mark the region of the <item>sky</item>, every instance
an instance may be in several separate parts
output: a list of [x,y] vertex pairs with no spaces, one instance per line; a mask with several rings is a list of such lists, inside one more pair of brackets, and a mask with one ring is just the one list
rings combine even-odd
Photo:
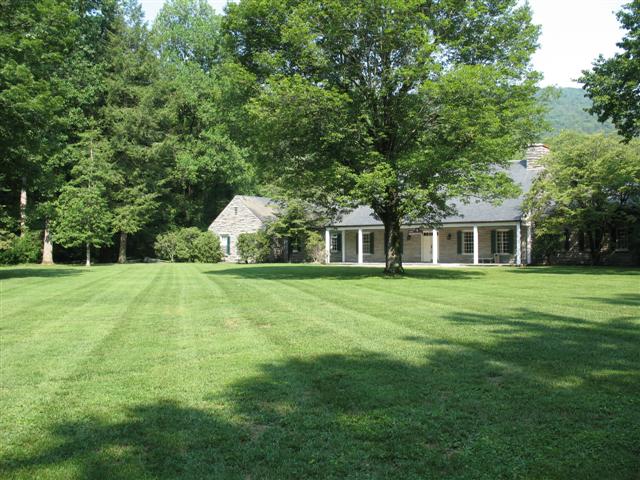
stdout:
[[[542,26],[542,34],[539,40],[540,47],[533,58],[533,66],[544,74],[543,86],[552,85],[564,87],[576,87],[580,86],[574,80],[580,76],[583,69],[588,69],[595,58],[600,54],[609,57],[617,51],[616,43],[622,38],[624,32],[619,27],[615,14],[629,0],[528,0],[534,13],[534,22]],[[140,0],[147,18],[152,22],[165,0]],[[218,13],[222,13],[227,0],[208,0]]]

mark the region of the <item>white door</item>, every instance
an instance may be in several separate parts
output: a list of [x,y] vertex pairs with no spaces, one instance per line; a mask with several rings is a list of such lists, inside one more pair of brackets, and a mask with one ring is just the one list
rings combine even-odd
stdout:
[[421,260],[424,262],[431,262],[433,257],[432,256],[432,245],[433,237],[430,235],[424,235],[423,233],[422,237],[421,250]]

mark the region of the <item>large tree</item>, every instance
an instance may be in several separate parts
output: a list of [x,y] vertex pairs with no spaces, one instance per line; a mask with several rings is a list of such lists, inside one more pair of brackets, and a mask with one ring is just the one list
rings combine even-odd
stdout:
[[153,26],[152,36],[161,64],[161,77],[156,86],[156,96],[164,101],[162,113],[165,136],[162,153],[168,171],[164,183],[166,190],[162,199],[167,205],[165,212],[165,225],[206,226],[240,186],[246,184],[249,172],[245,151],[238,147],[236,140],[238,102],[233,99],[247,88],[246,81],[234,76],[234,71],[225,58],[220,29],[220,18],[205,0],[169,0],[164,5]]
[[451,209],[449,201],[452,197],[498,199],[516,191],[508,176],[497,170],[537,136],[541,111],[534,97],[539,76],[531,69],[529,60],[536,47],[538,28],[532,24],[529,6],[514,0],[245,0],[229,5],[225,22],[227,37],[241,65],[257,77],[261,90],[248,106],[253,119],[248,132],[262,172],[279,185],[318,204],[369,205],[385,227],[386,273],[402,272],[400,224],[406,221],[435,226]]
[[640,219],[640,141],[634,140],[625,146],[616,135],[588,135],[575,132],[564,132],[551,142],[552,152],[542,160],[545,167],[529,193],[526,206],[536,226],[536,235],[561,236],[567,230],[585,235],[593,264],[598,264],[613,246],[605,240],[621,226],[631,226],[631,231],[636,228]]
[[599,120],[603,122],[610,119],[616,127],[618,131],[627,141],[640,135],[640,0],[633,0],[624,7],[617,15],[622,27],[628,32],[617,45],[622,51],[607,60],[601,55],[593,64],[592,71],[585,70],[581,79],[588,96],[593,102],[590,112],[597,115]]
[[119,181],[110,197],[115,230],[119,235],[119,246],[118,263],[126,262],[128,236],[137,233],[149,222],[158,205],[156,198],[161,190],[160,185],[166,172],[161,160],[156,154],[164,136],[160,125],[161,117],[157,103],[162,100],[157,98],[154,85],[159,75],[159,62],[152,48],[148,29],[144,20],[142,10],[137,0],[123,0],[113,31],[109,38],[105,62],[104,103],[99,112],[99,121],[103,138],[109,142],[111,157],[110,162],[119,173]]
[[99,131],[91,130],[84,134],[81,140],[67,152],[73,157],[72,180],[64,186],[56,203],[56,214],[52,229],[55,241],[67,247],[75,247],[84,246],[86,253],[86,267],[91,265],[91,247],[100,247],[111,243],[113,230],[113,217],[109,203],[109,188],[121,182],[118,173],[110,162],[111,155],[108,142],[101,140]]

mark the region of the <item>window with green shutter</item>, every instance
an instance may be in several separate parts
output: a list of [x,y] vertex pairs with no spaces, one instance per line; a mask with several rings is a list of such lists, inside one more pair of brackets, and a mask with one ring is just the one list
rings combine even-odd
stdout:
[[226,255],[230,255],[230,236],[228,235],[221,235],[220,237],[221,241],[221,245],[225,254]]
[[371,232],[366,232],[368,233],[363,233],[363,254],[372,254],[373,252],[373,233]]
[[341,252],[342,250],[342,234],[344,233],[338,232],[331,234],[331,252],[334,253]]

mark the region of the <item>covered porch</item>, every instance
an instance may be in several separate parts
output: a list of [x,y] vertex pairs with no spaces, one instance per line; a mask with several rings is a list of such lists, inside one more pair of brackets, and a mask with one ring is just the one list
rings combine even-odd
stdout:
[[[449,224],[437,229],[428,229],[418,226],[402,227],[402,253],[403,263],[440,265],[445,264],[519,264],[531,263],[531,229],[517,221],[486,224]],[[384,229],[380,226],[362,226],[360,227],[347,227],[327,228],[325,232],[325,254],[327,263],[340,264],[368,264],[385,263]]]

